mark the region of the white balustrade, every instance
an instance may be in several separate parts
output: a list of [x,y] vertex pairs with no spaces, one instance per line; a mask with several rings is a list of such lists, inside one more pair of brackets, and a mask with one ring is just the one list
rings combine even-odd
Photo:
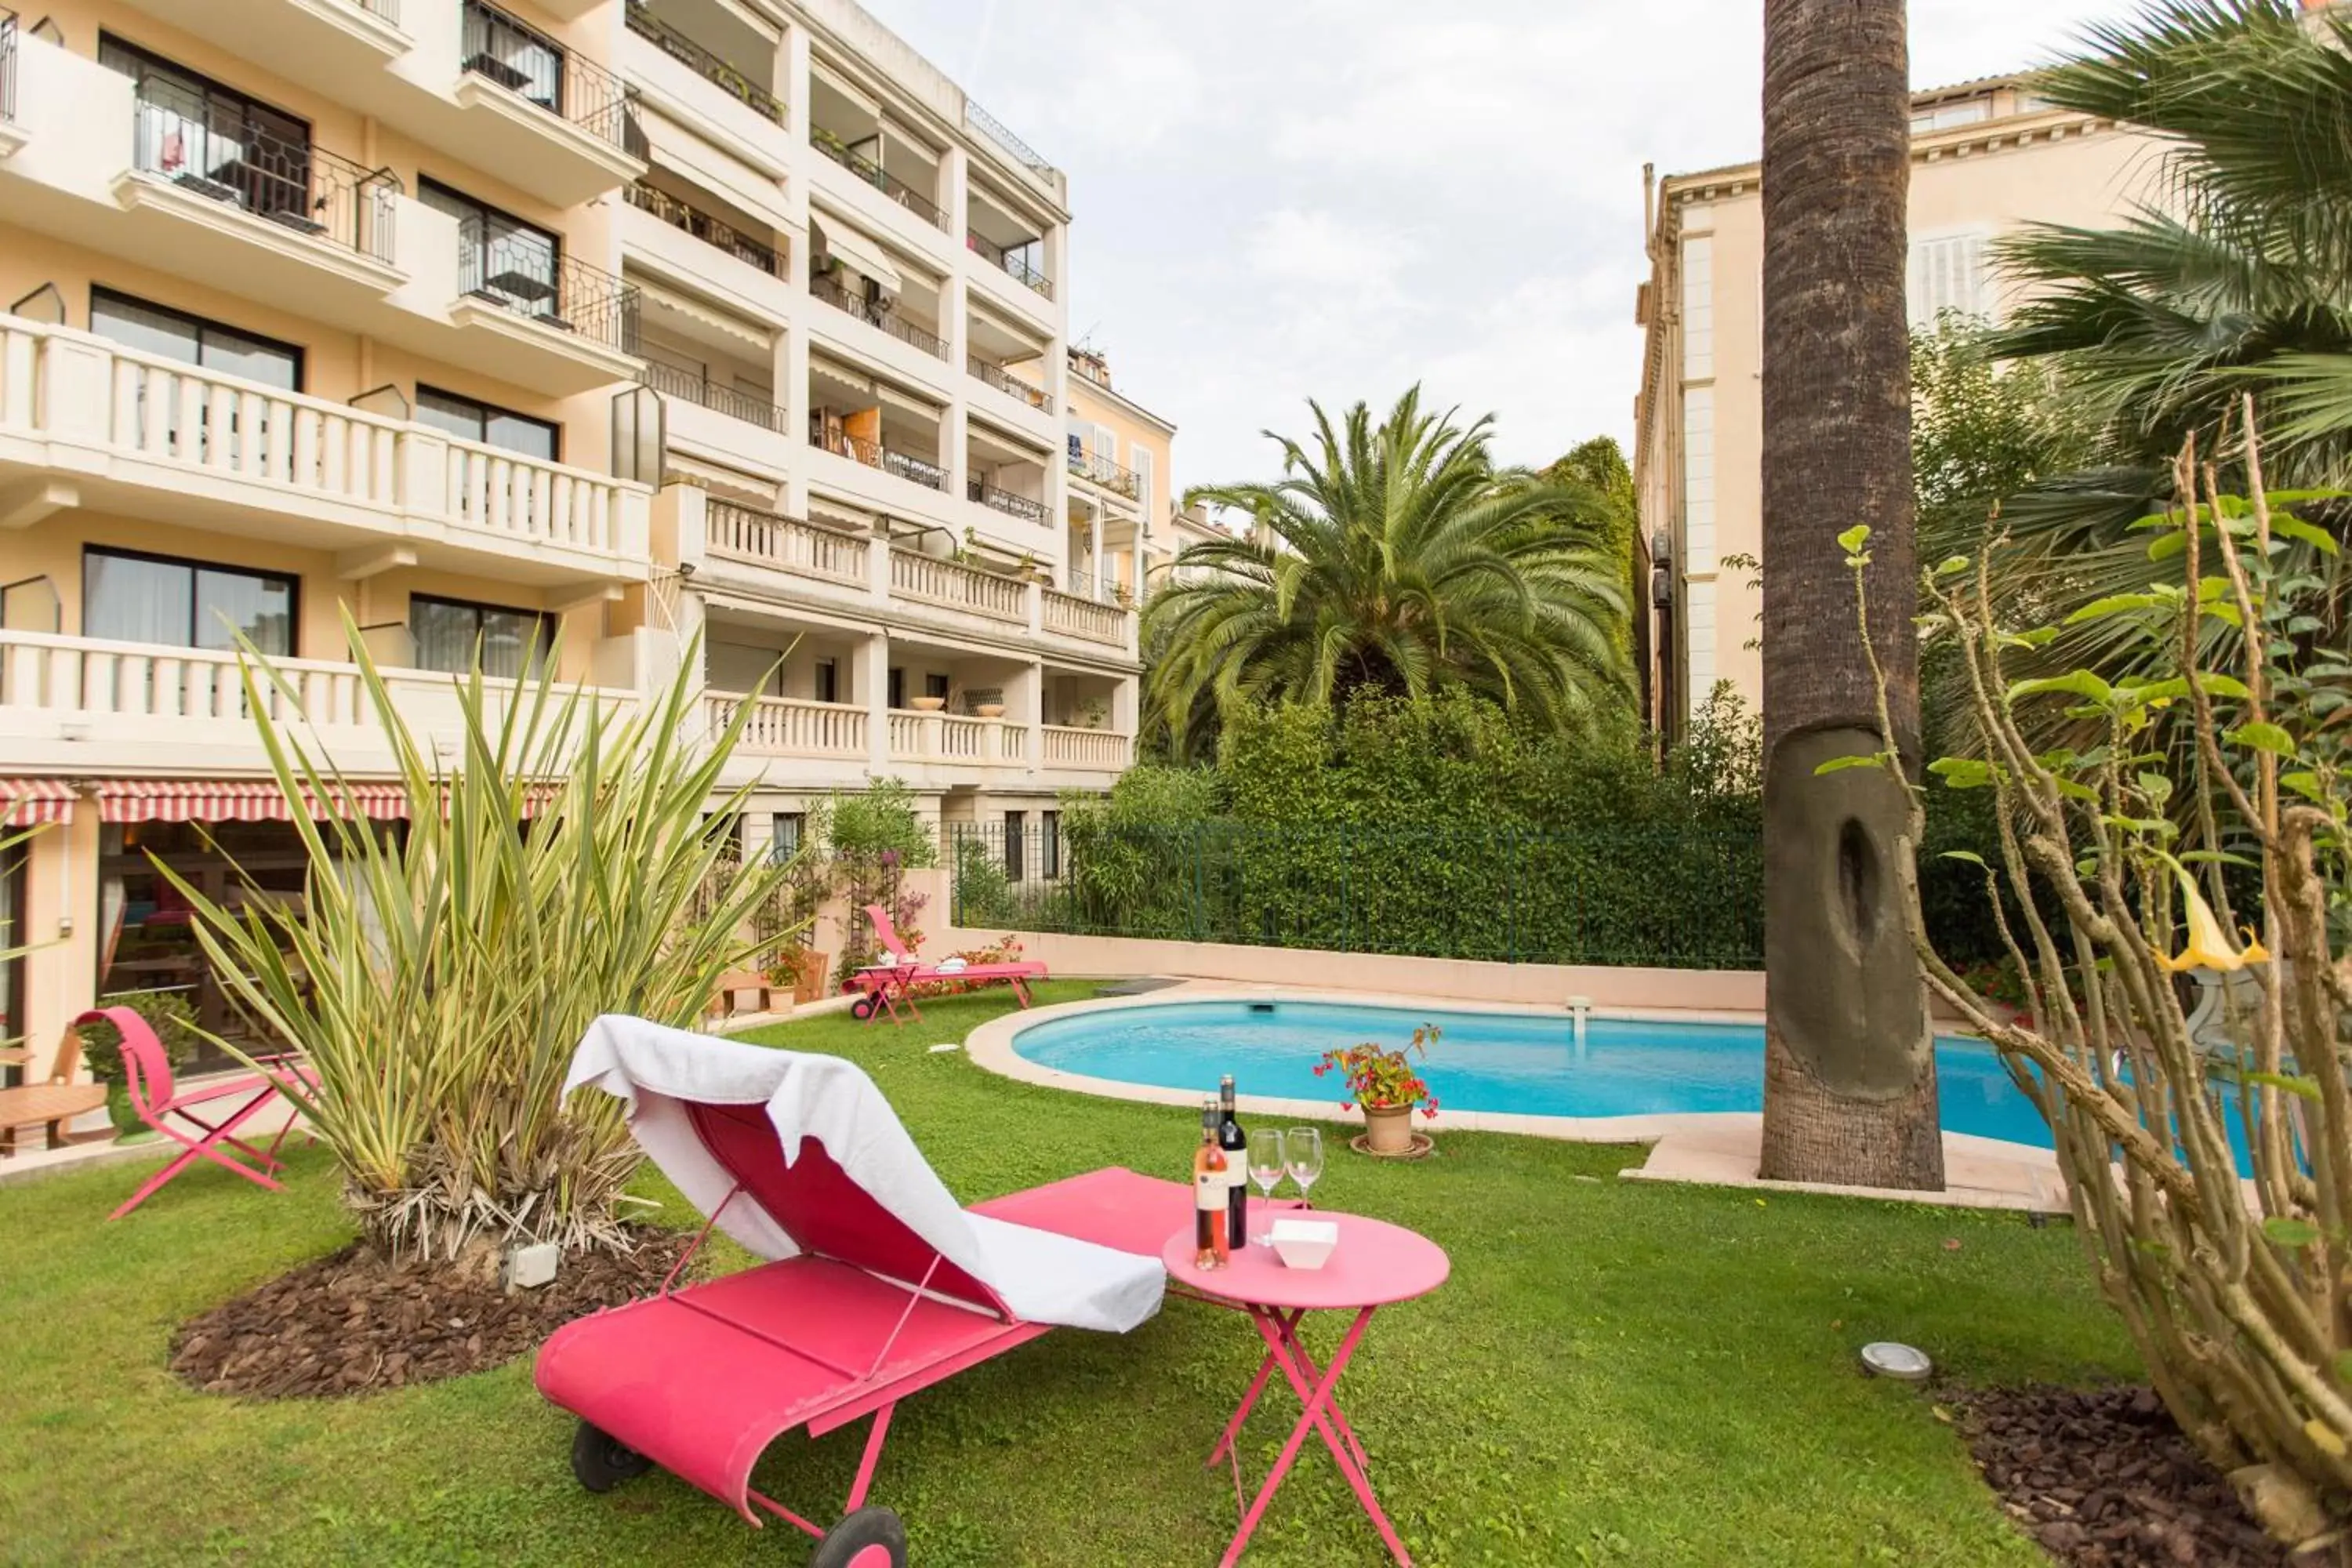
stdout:
[[891,591],[896,595],[963,610],[981,616],[1018,623],[1026,621],[1025,583],[960,564],[892,548],[890,562]]
[[1121,647],[1127,644],[1130,613],[1121,608],[1054,590],[1043,592],[1042,622],[1045,629]]
[[1126,768],[1131,760],[1132,737],[1108,731],[1047,725],[1042,728],[1045,768],[1099,771],[1118,771]]
[[752,510],[713,500],[706,505],[708,547],[714,553],[806,575],[863,586],[866,579],[869,541],[820,527],[802,520]]
[[[867,715],[865,708],[850,705],[764,696],[756,699],[737,744],[740,752],[763,756],[865,758],[867,745]],[[739,695],[706,693],[706,706],[713,736],[721,732],[742,700]]]

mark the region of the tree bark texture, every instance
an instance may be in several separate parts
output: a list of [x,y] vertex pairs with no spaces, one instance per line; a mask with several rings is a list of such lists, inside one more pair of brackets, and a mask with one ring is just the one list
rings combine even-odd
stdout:
[[1886,750],[1840,532],[1867,524],[1869,636],[1885,677],[1897,750],[1913,764],[1919,742],[1906,287],[1909,100],[1904,0],[1766,0],[1763,164],[1762,526],[1767,1048],[1762,1174],[1770,1179],[1916,1189],[1943,1186],[1934,1065],[1922,980],[1901,916],[1894,858],[1906,816],[1900,784],[1878,768],[1815,773],[1822,761]]

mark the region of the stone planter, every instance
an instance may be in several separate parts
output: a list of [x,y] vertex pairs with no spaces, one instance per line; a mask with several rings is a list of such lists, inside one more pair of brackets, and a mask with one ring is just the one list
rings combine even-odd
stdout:
[[1364,1107],[1367,1133],[1367,1149],[1374,1154],[1402,1154],[1409,1152],[1414,1147],[1411,1121],[1413,1108],[1410,1105],[1399,1107]]
[[793,994],[795,1005],[803,1005],[824,999],[830,972],[829,955],[814,949],[803,949],[798,956]]
[[977,705],[975,710],[978,717],[986,720],[1002,719],[1006,710],[1005,705],[1002,703],[982,703]]
[[927,696],[910,698],[910,706],[916,710],[923,712],[936,712],[943,710],[947,702],[944,698]]

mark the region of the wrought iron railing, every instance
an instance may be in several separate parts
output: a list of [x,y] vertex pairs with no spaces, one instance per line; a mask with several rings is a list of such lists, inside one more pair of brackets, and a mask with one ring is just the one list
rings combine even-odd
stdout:
[[931,198],[919,193],[904,181],[854,151],[840,138],[832,132],[812,126],[811,142],[821,153],[936,227],[946,228],[945,215]]
[[987,239],[976,231],[967,230],[967,245],[970,249],[1049,300],[1053,296],[1052,283],[1042,269],[1016,249],[1009,249]]
[[784,105],[772,94],[719,57],[656,16],[638,0],[631,0],[625,14],[628,29],[649,40],[672,58],[746,105],[756,113],[780,126],[785,121]]
[[1136,472],[1096,453],[1083,450],[1074,444],[1068,453],[1067,465],[1070,471],[1106,488],[1132,499],[1139,499],[1140,480]]
[[1043,524],[1047,515],[1045,506],[1040,501],[996,488],[978,479],[970,479],[967,483],[968,499],[1010,515]]
[[1059,172],[1024,141],[978,104],[967,99],[965,104],[966,126],[987,137],[1024,166],[1042,174],[1051,174]]
[[783,276],[780,254],[764,243],[749,238],[730,226],[652,185],[638,181],[625,189],[628,203],[695,237],[773,276]]
[[0,9],[0,122],[13,121],[16,110],[16,89],[18,18],[13,10]]
[[924,353],[944,360],[947,356],[947,345],[944,340],[932,331],[873,301],[853,294],[833,279],[821,275],[811,279],[810,291],[814,298],[858,318]]
[[461,60],[464,70],[499,85],[614,146],[626,147],[629,119],[629,93],[619,78],[486,0],[463,0]]
[[1049,394],[1010,374],[1005,368],[977,354],[968,354],[968,370],[972,376],[1045,413],[1053,413],[1053,401]]
[[1213,821],[1181,826],[1077,829],[1051,839],[991,824],[959,824],[948,830],[952,921],[961,928],[1223,942],[1267,947],[1531,963],[1756,969],[1763,964],[1762,845],[1752,834],[1555,831],[1497,826],[1275,826]]
[[554,250],[541,237],[499,226],[477,215],[459,219],[459,288],[465,297],[484,301],[536,322],[574,333],[584,340],[632,355],[637,353],[641,294],[636,286]]
[[283,226],[387,262],[394,260],[394,198],[403,188],[396,175],[387,169],[370,170],[310,143],[281,138],[245,121],[231,123],[208,112],[207,101],[152,77],[141,81],[134,105],[134,163],[141,171],[162,177],[181,189],[236,207]]
[[947,488],[946,470],[924,459],[887,447],[878,440],[854,436],[836,428],[828,432],[823,415],[811,416],[810,443],[866,466],[888,472],[935,490],[944,491]]
[[780,433],[784,430],[785,411],[763,398],[708,379],[697,373],[656,361],[648,361],[641,376],[642,383],[658,392]]

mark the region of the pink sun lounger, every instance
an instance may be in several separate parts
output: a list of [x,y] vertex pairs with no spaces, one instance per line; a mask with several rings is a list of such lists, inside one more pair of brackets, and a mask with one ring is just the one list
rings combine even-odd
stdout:
[[854,1016],[868,1021],[886,1009],[896,1023],[899,1022],[902,1003],[907,1015],[921,1019],[911,992],[916,984],[936,982],[1010,982],[1023,1008],[1032,1005],[1025,983],[1048,977],[1048,966],[1040,961],[970,964],[951,971],[920,960],[898,933],[889,913],[881,904],[868,904],[865,911],[889,962],[862,969],[850,975],[844,988],[864,993],[852,1008]]
[[[870,1078],[842,1058],[760,1047],[615,1016],[598,1019],[577,1047],[566,1089],[593,1084],[626,1100],[637,1142],[710,1223],[769,1262],[715,1280],[677,1288],[691,1248],[655,1297],[565,1324],[541,1348],[535,1378],[544,1396],[579,1417],[572,1459],[581,1483],[598,1492],[656,1465],[733,1507],[755,1526],[770,1512],[818,1540],[810,1568],[904,1568],[906,1535],[895,1513],[865,1504],[898,1401],[1062,1325],[1123,1333],[1157,1312],[1166,1283],[1159,1249],[1190,1216],[1190,1188],[1113,1167],[963,1209],[928,1166]],[[801,1426],[814,1438],[870,1415],[872,1424],[841,1521],[824,1528],[753,1489],[752,1468],[777,1436]]]
[[75,1020],[75,1027],[96,1022],[110,1023],[119,1031],[127,1100],[148,1129],[180,1146],[183,1151],[107,1217],[121,1220],[198,1162],[208,1162],[271,1191],[283,1190],[276,1176],[285,1167],[277,1152],[295,1122],[290,1112],[265,1149],[236,1137],[238,1129],[284,1096],[289,1087],[314,1094],[319,1085],[316,1072],[291,1054],[254,1058],[267,1069],[185,1090],[176,1088],[168,1055],[147,1020],[130,1007],[119,1006],[87,1011]]

